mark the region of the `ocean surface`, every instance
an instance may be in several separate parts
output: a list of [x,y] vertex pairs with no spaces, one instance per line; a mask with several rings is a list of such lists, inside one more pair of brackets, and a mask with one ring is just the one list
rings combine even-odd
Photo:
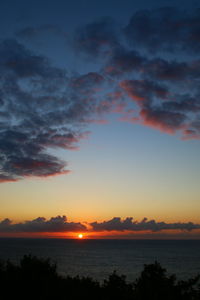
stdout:
[[36,239],[14,238],[0,238],[0,259],[8,259],[17,264],[24,254],[30,254],[45,258],[51,258],[52,262],[57,262],[58,272],[64,275],[66,274],[71,275],[89,276],[101,281],[106,278],[115,270],[120,274],[125,274],[130,281],[135,279],[142,270],[144,264],[153,263],[156,259],[162,266],[166,268],[169,274],[175,273],[179,279],[186,279],[200,273],[200,240],[110,240],[85,240],[51,239]]

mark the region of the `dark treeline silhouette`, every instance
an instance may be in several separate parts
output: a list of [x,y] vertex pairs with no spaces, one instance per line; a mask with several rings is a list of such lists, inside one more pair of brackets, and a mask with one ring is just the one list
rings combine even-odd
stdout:
[[30,255],[26,255],[21,260],[19,265],[14,264],[9,261],[0,263],[0,299],[7,300],[14,299],[25,300],[61,300],[91,299],[96,300],[147,300],[200,300],[200,276],[185,280],[178,281],[175,275],[168,275],[165,269],[157,262],[145,266],[139,277],[132,283],[126,282],[126,276],[117,274],[115,271],[108,278],[101,283],[89,277],[80,277],[62,276],[58,274],[56,266],[48,259],[40,259]]

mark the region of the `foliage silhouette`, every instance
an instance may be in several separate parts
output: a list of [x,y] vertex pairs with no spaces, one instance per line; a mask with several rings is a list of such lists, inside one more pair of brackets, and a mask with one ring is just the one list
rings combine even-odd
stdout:
[[139,277],[132,283],[127,283],[125,275],[118,275],[115,271],[105,280],[101,284],[93,279],[88,277],[80,277],[62,276],[58,274],[56,264],[52,263],[49,259],[43,259],[29,255],[25,255],[21,260],[19,266],[9,261],[6,262],[0,261],[0,299],[12,300],[15,298],[22,300],[54,300],[77,300],[81,299],[94,300],[167,300],[200,300],[200,275],[190,279],[178,281],[175,275],[168,275],[165,269],[157,262],[145,266]]
[[115,270],[111,275],[110,275],[108,280],[104,280],[102,287],[104,295],[106,295],[105,299],[114,299],[116,300],[121,299],[125,299],[130,300],[128,299],[133,299],[133,293],[132,284],[127,283],[126,280],[126,276],[124,275],[118,275]]

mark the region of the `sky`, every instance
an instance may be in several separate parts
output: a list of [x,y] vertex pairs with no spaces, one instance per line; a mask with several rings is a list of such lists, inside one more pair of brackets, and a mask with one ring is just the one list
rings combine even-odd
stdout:
[[200,87],[200,11],[198,1],[166,1],[99,0],[49,1],[1,0],[0,5],[0,207],[0,236],[38,236],[74,238],[80,233],[89,238],[200,238],[200,189],[199,185],[200,171]]

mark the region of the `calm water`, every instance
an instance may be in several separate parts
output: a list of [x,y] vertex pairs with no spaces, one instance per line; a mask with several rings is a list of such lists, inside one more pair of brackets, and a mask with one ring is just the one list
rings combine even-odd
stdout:
[[0,238],[0,259],[9,259],[14,262],[18,262],[23,255],[30,253],[39,257],[50,257],[52,261],[57,263],[58,271],[63,274],[76,275],[86,275],[91,276],[99,280],[106,278],[114,269],[120,274],[125,274],[130,281],[136,278],[142,269],[144,264],[152,263],[156,260],[161,263],[163,267],[167,268],[169,273],[176,273],[179,278],[188,278],[200,272],[200,240],[183,241],[183,240],[176,241],[150,240],[77,240],[55,239],[10,239]]

